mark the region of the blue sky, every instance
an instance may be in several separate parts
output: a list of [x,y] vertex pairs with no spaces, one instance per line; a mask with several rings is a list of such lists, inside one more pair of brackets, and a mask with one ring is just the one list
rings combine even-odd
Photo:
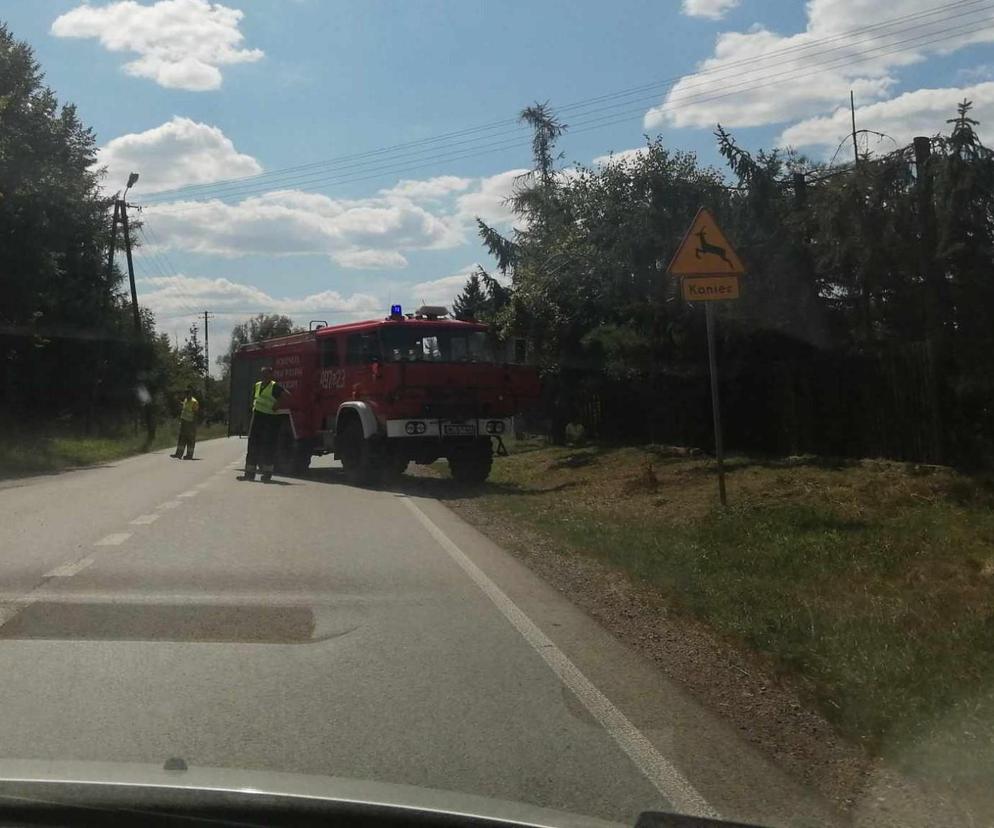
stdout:
[[[521,107],[548,99],[573,128],[560,144],[568,161],[584,162],[639,146],[646,131],[717,165],[711,130],[720,119],[749,147],[789,143],[818,158],[830,157],[848,127],[848,89],[855,88],[860,124],[900,140],[937,132],[965,94],[975,100],[982,131],[994,117],[994,0],[894,0],[887,5],[867,0],[682,0],[551,1],[393,0],[155,0],[80,3],[76,0],[0,1],[0,18],[32,45],[58,97],[74,102],[96,133],[114,190],[133,168],[143,175],[130,200],[146,206],[144,247],[137,255],[141,298],[158,313],[161,330],[183,334],[194,312],[207,309],[219,314],[211,334],[222,338],[247,311],[283,310],[299,321],[377,315],[393,302],[448,302],[474,262],[487,263],[472,228],[475,214],[507,227],[502,201],[529,160],[527,136],[511,122]],[[497,122],[503,123],[442,141],[430,138]],[[363,153],[420,141],[425,143],[354,158]]]

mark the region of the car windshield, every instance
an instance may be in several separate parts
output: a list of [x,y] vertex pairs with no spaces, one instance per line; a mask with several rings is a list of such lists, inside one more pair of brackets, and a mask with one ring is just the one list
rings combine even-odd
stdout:
[[543,825],[634,824],[646,810],[768,826],[994,826],[994,0],[0,0],[0,815],[6,776],[44,772],[70,779],[78,762],[111,783],[225,780],[234,787],[395,798]]
[[494,363],[494,351],[489,335],[484,331],[463,330],[439,327],[433,328],[405,324],[384,328],[380,333],[383,359],[388,362],[401,362]]

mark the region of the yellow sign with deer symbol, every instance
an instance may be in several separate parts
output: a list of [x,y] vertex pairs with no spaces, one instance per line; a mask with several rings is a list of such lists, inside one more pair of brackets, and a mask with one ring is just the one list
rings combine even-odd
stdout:
[[744,265],[708,210],[701,207],[683,239],[668,268],[671,274],[678,277],[723,276],[740,276],[746,273]]

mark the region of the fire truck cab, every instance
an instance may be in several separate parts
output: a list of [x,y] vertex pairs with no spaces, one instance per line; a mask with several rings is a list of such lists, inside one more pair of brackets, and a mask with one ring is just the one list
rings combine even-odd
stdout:
[[232,358],[229,434],[247,435],[251,416],[253,388],[262,366],[272,366],[275,379],[289,392],[279,413],[282,418],[275,468],[282,473],[304,473],[314,455],[334,453],[352,482],[370,483],[402,473],[410,462],[428,464],[445,457],[455,480],[480,483],[489,475],[494,451],[503,452],[502,436],[512,431],[512,418],[539,396],[539,379],[534,368],[499,358],[498,346],[484,324],[449,319],[445,307],[424,307],[409,315],[395,305],[385,319],[315,327],[311,331],[240,346]]

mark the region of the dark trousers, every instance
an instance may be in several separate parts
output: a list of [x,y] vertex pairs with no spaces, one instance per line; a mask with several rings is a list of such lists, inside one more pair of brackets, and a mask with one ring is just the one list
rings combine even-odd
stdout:
[[182,455],[185,449],[187,458],[193,456],[196,440],[197,425],[195,421],[188,421],[180,420],[179,436],[175,454],[178,457]]
[[281,423],[281,419],[279,415],[254,412],[249,430],[245,469],[246,474],[254,474],[257,467],[264,475],[271,474],[273,470],[276,444]]

